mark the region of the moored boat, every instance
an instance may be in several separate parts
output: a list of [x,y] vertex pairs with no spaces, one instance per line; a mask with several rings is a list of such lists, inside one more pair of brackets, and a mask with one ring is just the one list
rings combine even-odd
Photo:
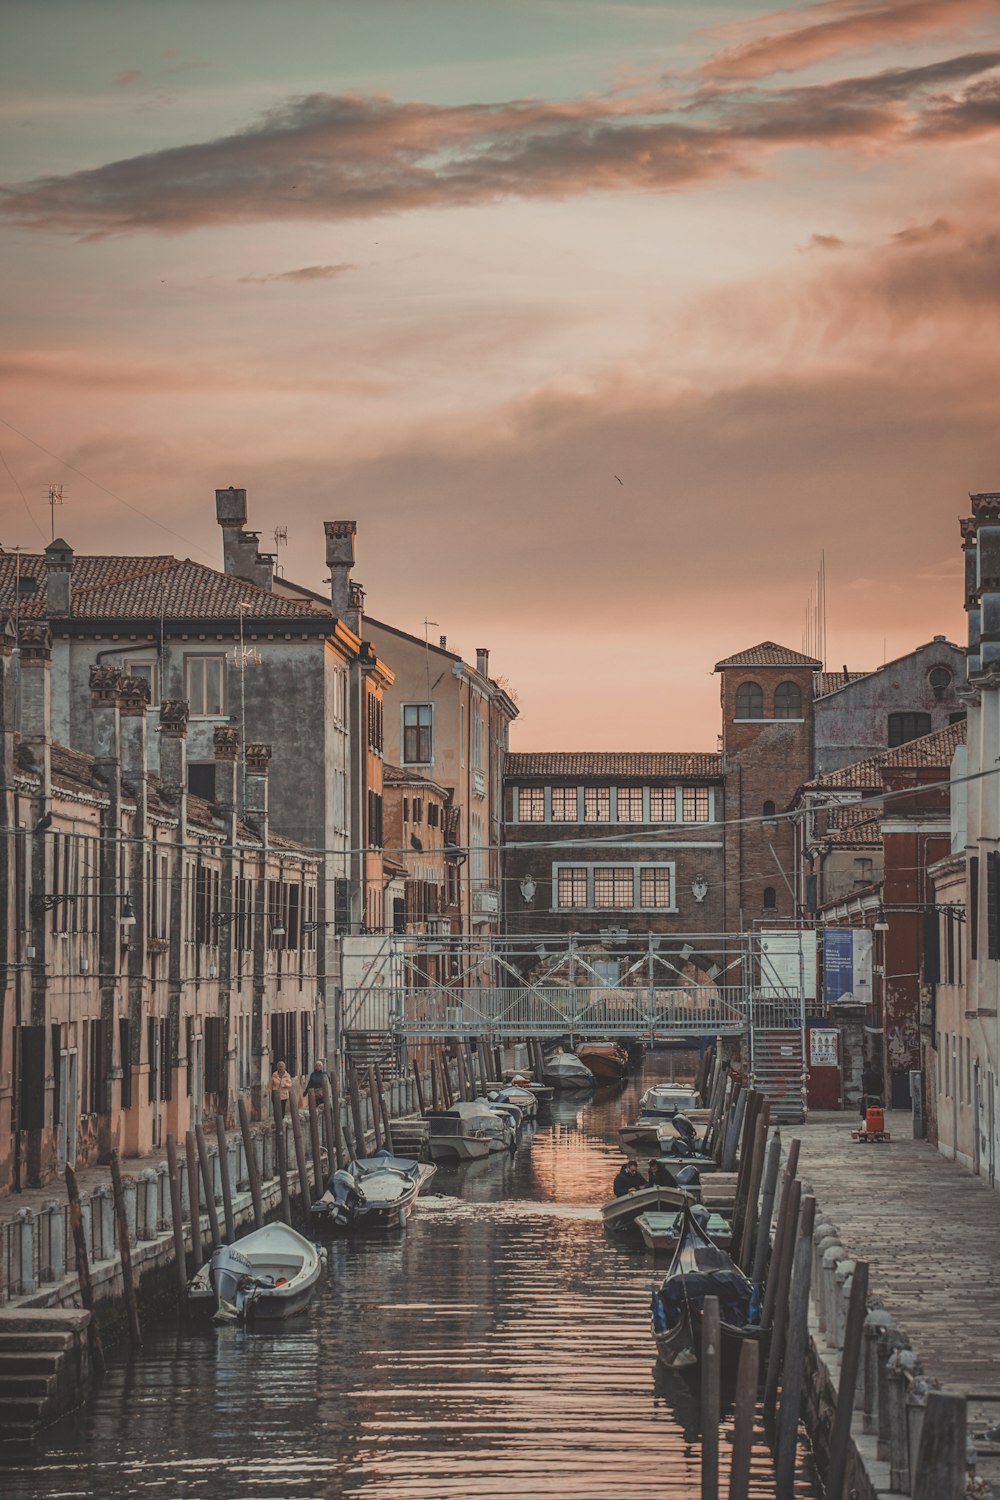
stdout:
[[688,1114],[702,1108],[700,1095],[692,1085],[668,1083],[653,1085],[645,1091],[640,1100],[640,1117],[648,1117],[671,1118],[679,1113]]
[[595,1076],[576,1054],[559,1049],[546,1059],[543,1076],[545,1083],[557,1090],[582,1090],[592,1088],[595,1083]]
[[515,1133],[509,1121],[481,1101],[468,1102],[462,1101],[445,1110],[430,1111],[426,1117],[429,1122],[428,1147],[433,1160],[456,1158],[461,1161],[481,1159],[492,1152],[509,1149],[515,1142]]
[[404,1226],[423,1187],[437,1173],[434,1165],[395,1156],[387,1150],[380,1150],[374,1157],[355,1160],[333,1174],[326,1191],[311,1209],[312,1220],[318,1227],[356,1229],[388,1229]]
[[714,1295],[719,1302],[723,1355],[733,1356],[745,1338],[764,1339],[764,1331],[760,1328],[758,1299],[753,1285],[725,1251],[716,1245],[695,1218],[690,1205],[684,1205],[680,1237],[670,1267],[660,1287],[651,1295],[652,1331],[659,1359],[670,1368],[681,1369],[697,1364],[700,1357],[701,1318],[705,1297]]
[[650,1211],[675,1213],[692,1199],[693,1194],[680,1187],[657,1184],[647,1185],[610,1200],[601,1207],[602,1219],[606,1228],[612,1230],[632,1230],[639,1216]]
[[593,1042],[581,1044],[577,1050],[577,1055],[593,1074],[598,1082],[621,1082],[627,1077],[629,1069],[629,1057],[624,1048],[614,1042]]
[[637,1121],[619,1128],[618,1135],[624,1147],[629,1150],[648,1152],[658,1152],[660,1145],[660,1133],[663,1123],[662,1116],[641,1116]]
[[[672,1252],[677,1249],[683,1225],[683,1214],[681,1210],[664,1212],[649,1210],[639,1215],[635,1222],[646,1246],[657,1252]],[[726,1250],[730,1249],[732,1230],[730,1223],[718,1212],[700,1209],[705,1216],[703,1227],[710,1240],[720,1248]],[[698,1207],[692,1211],[698,1217]]]
[[322,1273],[325,1252],[282,1222],[274,1222],[254,1231],[236,1243],[219,1247],[191,1283],[190,1295],[195,1305],[211,1294],[217,1305],[216,1319],[259,1321],[285,1319],[304,1309],[310,1300]]

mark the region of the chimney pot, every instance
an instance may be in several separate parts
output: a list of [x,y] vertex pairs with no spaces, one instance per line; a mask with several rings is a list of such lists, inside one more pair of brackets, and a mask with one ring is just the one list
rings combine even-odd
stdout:
[[241,528],[247,521],[247,492],[245,488],[236,488],[231,486],[225,489],[215,489],[216,507],[218,525],[225,527],[234,527]]
[[47,607],[50,617],[65,617],[71,613],[71,595],[74,551],[62,538],[53,541],[45,550],[47,578]]
[[476,648],[477,670],[483,677],[488,677],[489,673],[489,652],[488,648]]
[[357,521],[324,521],[326,541],[326,562],[330,572],[331,598],[332,608],[335,616],[348,622],[351,605],[350,577],[355,561]]
[[439,645],[441,649],[447,649],[447,636],[443,634],[439,638]]

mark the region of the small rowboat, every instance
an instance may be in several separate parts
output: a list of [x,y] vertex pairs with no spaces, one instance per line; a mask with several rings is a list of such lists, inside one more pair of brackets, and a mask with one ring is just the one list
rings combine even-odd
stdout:
[[[670,1212],[647,1211],[639,1215],[635,1222],[647,1247],[658,1252],[677,1250],[683,1224],[683,1215],[682,1211]],[[732,1231],[731,1226],[721,1214],[704,1210],[706,1217],[704,1227],[709,1238],[721,1249],[730,1249]]]
[[189,1294],[195,1305],[213,1295],[218,1309],[215,1315],[217,1321],[261,1321],[285,1319],[303,1310],[311,1299],[323,1270],[326,1255],[317,1246],[283,1223],[275,1222],[251,1233],[233,1245],[223,1245],[216,1249],[209,1265],[203,1266],[191,1283]]
[[660,1185],[643,1186],[616,1198],[602,1205],[601,1212],[605,1228],[609,1230],[632,1230],[639,1216],[649,1211],[670,1212],[675,1213],[691,1200],[688,1193],[679,1188]]

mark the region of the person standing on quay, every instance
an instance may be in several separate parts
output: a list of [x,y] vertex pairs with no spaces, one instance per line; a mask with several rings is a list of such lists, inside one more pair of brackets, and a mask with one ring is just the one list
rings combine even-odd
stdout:
[[292,1083],[291,1075],[287,1071],[283,1060],[278,1062],[271,1079],[271,1090],[278,1093],[281,1115],[284,1119],[291,1091]]

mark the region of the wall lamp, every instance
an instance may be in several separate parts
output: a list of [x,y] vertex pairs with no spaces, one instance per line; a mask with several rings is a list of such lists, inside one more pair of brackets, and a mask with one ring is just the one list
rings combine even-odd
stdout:
[[889,932],[889,925],[884,908],[881,904],[877,907],[875,920],[872,931],[876,932]]

